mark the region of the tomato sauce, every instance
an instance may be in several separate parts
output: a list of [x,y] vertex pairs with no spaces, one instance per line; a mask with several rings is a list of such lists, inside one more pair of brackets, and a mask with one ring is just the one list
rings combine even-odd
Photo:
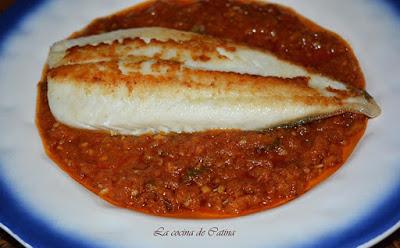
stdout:
[[[47,153],[59,166],[78,182],[107,201],[118,206],[160,216],[202,218],[218,218],[239,216],[278,206],[299,196],[337,170],[346,160],[363,134],[368,119],[362,115],[348,113],[305,124],[262,131],[217,130],[195,133],[142,135],[137,137],[133,136],[113,135],[68,127],[56,121],[51,113],[47,100],[46,69],[39,84],[36,121]],[[120,29],[149,26],[159,26],[191,31],[229,39],[269,51],[282,58],[343,82],[360,88],[364,88],[364,79],[358,63],[349,45],[337,35],[322,28],[297,14],[291,9],[274,4],[243,1],[214,0],[209,1],[176,0],[172,1],[151,1],[94,21],[81,31],[74,33],[71,37],[80,37]]]

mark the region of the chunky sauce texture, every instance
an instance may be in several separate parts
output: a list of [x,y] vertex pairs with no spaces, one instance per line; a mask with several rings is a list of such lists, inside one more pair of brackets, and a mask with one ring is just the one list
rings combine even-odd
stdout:
[[[104,199],[116,205],[155,215],[175,217],[214,218],[239,216],[274,207],[294,199],[334,172],[343,164],[354,148],[366,128],[367,120],[364,116],[350,113],[291,127],[282,127],[260,132],[249,132],[234,130],[216,130],[191,134],[143,135],[138,137],[115,135],[71,128],[56,121],[50,111],[47,100],[46,70],[38,88],[37,123],[47,154],[74,179]],[[170,1],[152,1],[94,21],[86,28],[71,36],[78,37],[120,29],[149,26],[159,26],[192,31],[225,38],[270,51],[280,57],[359,88],[364,88],[364,79],[355,56],[348,44],[337,35],[322,28],[300,16],[290,9],[274,4],[243,1],[211,0],[207,1]]]

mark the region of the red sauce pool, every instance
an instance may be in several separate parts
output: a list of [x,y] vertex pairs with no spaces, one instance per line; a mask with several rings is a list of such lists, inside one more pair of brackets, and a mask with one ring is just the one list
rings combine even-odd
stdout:
[[[129,136],[113,136],[109,134],[71,128],[56,121],[50,111],[47,100],[46,70],[39,85],[36,121],[47,153],[56,163],[78,182],[104,199],[115,205],[151,214],[171,217],[216,218],[232,217],[264,210],[287,202],[302,194],[337,170],[346,160],[363,134],[367,123],[366,116],[348,113],[302,125],[259,132],[232,131],[211,131],[188,134],[181,134]],[[270,51],[282,58],[304,66],[311,70],[360,88],[364,87],[364,79],[358,63],[349,45],[337,35],[320,27],[289,9],[275,4],[225,0],[199,1],[151,1],[94,21],[88,26],[71,37],[80,37],[120,29],[149,26],[159,26],[192,31],[229,39]]]

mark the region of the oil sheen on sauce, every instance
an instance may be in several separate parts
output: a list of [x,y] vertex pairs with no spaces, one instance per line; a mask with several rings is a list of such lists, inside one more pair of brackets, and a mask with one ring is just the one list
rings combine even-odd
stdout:
[[[46,68],[38,88],[38,96],[36,120],[47,154],[76,181],[112,204],[150,214],[170,217],[221,218],[239,216],[278,206],[299,196],[336,171],[346,160],[363,134],[367,123],[366,117],[349,113],[301,125],[257,132],[230,130],[221,131],[217,130],[195,133],[143,135],[138,137],[117,135],[71,128],[56,121],[50,111],[47,100]],[[70,37],[78,37],[121,29],[137,27],[158,26],[190,31],[226,38],[270,51],[282,58],[343,82],[360,88],[364,88],[364,79],[357,61],[349,45],[337,35],[322,28],[287,8],[275,4],[240,1],[214,0],[208,1],[151,1],[122,11],[113,15],[95,20],[81,31],[75,33]]]

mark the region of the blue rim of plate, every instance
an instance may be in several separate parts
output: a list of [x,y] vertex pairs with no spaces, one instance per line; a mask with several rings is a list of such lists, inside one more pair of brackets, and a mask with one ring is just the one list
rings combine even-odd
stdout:
[[[81,239],[71,237],[59,230],[56,229],[33,214],[17,200],[3,180],[0,177],[0,223],[7,227],[14,235],[33,247],[88,248],[101,247],[101,244],[94,244]],[[400,218],[400,182],[388,196],[360,221],[336,233],[333,233],[313,242],[301,245],[303,247],[356,247],[364,244],[374,239],[398,223]],[[24,18],[27,14],[32,12],[42,4],[49,0],[16,0],[6,11],[0,14],[0,54],[2,49],[4,39]],[[395,12],[397,17],[400,17],[400,1],[396,0],[386,0],[391,9]]]

